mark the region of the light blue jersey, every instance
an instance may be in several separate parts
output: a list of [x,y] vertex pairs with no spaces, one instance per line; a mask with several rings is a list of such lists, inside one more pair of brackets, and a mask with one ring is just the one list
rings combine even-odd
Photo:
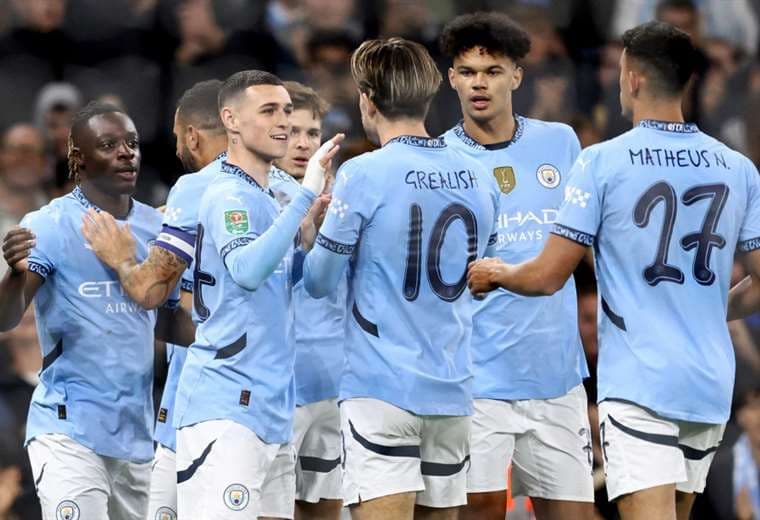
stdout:
[[[340,375],[342,370],[345,335],[345,323],[347,311],[347,277],[343,276],[336,291],[324,298],[316,299],[309,296],[304,287],[302,276],[304,254],[302,250],[297,250],[294,256],[292,305],[294,314],[293,333],[296,350],[295,375],[296,385],[296,405],[301,406],[327,399],[337,398]],[[270,187],[281,204],[287,205],[297,194],[301,186],[293,177],[276,167],[271,167],[269,177]]]
[[726,323],[727,298],[735,249],[751,250],[760,248],[760,176],[751,161],[689,124],[645,120],[632,130],[616,138],[583,150],[574,166],[554,233],[584,245],[594,245],[600,296],[598,382],[599,399],[618,399],[630,401],[671,419],[717,424],[728,421],[736,363]]
[[346,359],[341,381],[340,399],[372,397],[420,415],[468,415],[472,413],[470,339],[472,328],[473,299],[466,287],[466,265],[483,255],[494,233],[500,193],[493,176],[474,160],[448,147],[444,140],[403,136],[391,140],[380,149],[360,156],[341,165],[331,205],[315,245],[304,263],[304,280],[307,291],[314,296],[329,294],[337,285],[351,257],[351,315],[347,320]]
[[201,321],[181,374],[177,392],[174,424],[177,428],[208,420],[225,419],[240,423],[255,432],[265,443],[278,444],[288,442],[292,433],[292,417],[295,404],[293,369],[295,352],[289,333],[290,274],[294,239],[301,221],[314,199],[313,194],[303,188],[283,213],[271,190],[262,187],[237,166],[223,161],[221,174],[213,178],[202,198],[199,211],[196,251],[194,303]]
[[[162,232],[156,241],[156,245],[176,254],[186,262],[188,266],[181,279],[181,289],[192,294],[195,282],[193,261],[200,200],[212,178],[220,172],[222,159],[226,158],[226,153],[222,153],[212,162],[197,172],[180,177],[171,190],[167,199]],[[167,352],[168,372],[156,421],[154,436],[155,441],[176,452],[176,431],[173,425],[174,404],[179,377],[187,355],[187,348],[179,345],[167,344]],[[199,320],[193,305],[193,321],[197,324]]]
[[[70,193],[27,215],[20,225],[30,228],[36,236],[36,243],[29,258],[29,270],[45,279],[34,299],[38,335],[43,357],[40,382],[33,394],[27,425],[27,443],[39,435],[53,433],[64,434],[100,455],[137,462],[147,462],[153,457],[152,428],[154,418],[152,397],[155,311],[146,311],[125,294],[114,272],[99,261],[81,233],[82,217],[93,206],[78,187]],[[160,231],[161,213],[134,200],[127,219],[135,239],[137,260],[141,261],[147,257],[149,244]],[[171,302],[176,305],[176,293]]]
[[[473,398],[514,400],[521,399],[544,399],[562,396],[581,383],[588,374],[585,358],[578,331],[576,290],[572,276],[562,289],[551,296],[534,298],[521,296],[501,289],[489,293],[485,300],[475,303],[472,340],[473,374]],[[501,188],[496,254],[507,263],[516,264],[532,258],[540,253],[556,220],[570,169],[580,150],[578,140],[570,127],[559,123],[551,123],[515,116],[517,125],[511,141],[483,146],[467,135],[461,123],[445,133],[445,139],[449,144],[483,163],[487,172],[494,174]]]

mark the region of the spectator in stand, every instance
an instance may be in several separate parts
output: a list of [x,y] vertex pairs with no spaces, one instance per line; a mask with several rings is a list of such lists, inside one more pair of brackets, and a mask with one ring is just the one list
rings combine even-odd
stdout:
[[20,123],[8,129],[0,140],[0,234],[4,235],[12,226],[16,225],[25,214],[36,209],[45,204],[48,200],[42,188],[43,184],[49,175],[49,166],[41,133],[32,124]]
[[73,187],[72,181],[69,177],[68,162],[68,139],[72,117],[82,105],[82,96],[76,87],[68,83],[56,82],[47,85],[38,93],[34,108],[34,123],[43,134],[46,150],[49,155],[52,164],[53,174],[48,183],[47,190],[50,198],[54,198],[70,191]]

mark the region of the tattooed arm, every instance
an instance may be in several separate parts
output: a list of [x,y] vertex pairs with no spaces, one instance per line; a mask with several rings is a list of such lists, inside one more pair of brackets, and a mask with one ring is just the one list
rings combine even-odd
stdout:
[[157,246],[152,246],[147,259],[142,263],[138,264],[135,258],[135,243],[128,224],[120,227],[108,212],[97,212],[90,210],[83,222],[82,232],[98,258],[117,273],[119,280],[127,294],[137,303],[146,309],[154,309],[162,305],[170,295],[187,265],[185,261],[175,254]]

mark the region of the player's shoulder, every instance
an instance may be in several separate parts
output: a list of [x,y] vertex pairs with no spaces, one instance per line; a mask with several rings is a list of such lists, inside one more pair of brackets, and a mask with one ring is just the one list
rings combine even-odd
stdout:
[[270,168],[268,176],[269,176],[270,183],[282,183],[287,184],[298,185],[298,181],[297,181],[289,174],[283,170],[274,165],[273,164]]
[[150,225],[160,225],[163,219],[163,214],[157,209],[149,205],[133,199],[133,206],[129,220],[135,220],[146,223]]
[[72,193],[55,198],[39,208],[26,214],[21,220],[20,225],[25,226],[47,227],[49,229],[57,229],[62,219],[70,208],[77,202]]
[[347,183],[362,179],[372,178],[372,176],[368,176],[367,172],[377,167],[377,161],[382,159],[385,155],[380,153],[384,149],[380,148],[372,151],[366,152],[351,158],[343,162],[338,169],[337,174],[337,182]]
[[523,135],[533,134],[539,137],[550,137],[556,139],[578,140],[576,134],[573,128],[567,124],[561,122],[551,121],[547,121],[520,116],[515,116],[518,118],[519,124],[523,126]]

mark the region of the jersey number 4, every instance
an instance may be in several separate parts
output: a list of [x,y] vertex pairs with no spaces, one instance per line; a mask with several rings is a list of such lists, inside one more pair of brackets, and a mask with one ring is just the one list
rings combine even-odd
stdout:
[[193,300],[196,313],[201,322],[206,321],[210,315],[210,311],[203,301],[202,289],[204,285],[210,286],[214,286],[216,282],[215,278],[210,274],[201,270],[201,264],[202,248],[204,233],[204,229],[200,222],[197,227],[195,256],[193,276]]
[[[467,265],[477,259],[477,221],[473,212],[462,204],[453,203],[446,207],[437,218],[433,226],[427,251],[427,275],[433,292],[441,299],[448,302],[456,301],[466,287],[466,275]],[[408,301],[414,301],[419,296],[422,266],[422,244],[423,222],[421,206],[415,203],[410,206],[410,220],[403,289],[404,298]],[[468,256],[461,277],[453,284],[445,283],[440,268],[441,252],[448,229],[457,220],[461,220],[467,234],[467,252]]]
[[[709,199],[710,203],[699,231],[685,235],[679,243],[685,251],[696,249],[693,266],[693,275],[698,284],[709,286],[715,281],[715,274],[710,268],[710,259],[713,248],[723,249],[727,241],[716,232],[719,220],[729,194],[729,188],[724,184],[696,185],[683,193],[681,201],[684,205],[689,206],[701,200]],[[683,284],[685,275],[679,268],[667,263],[668,253],[677,215],[677,197],[673,186],[662,180],[651,186],[639,199],[634,209],[633,220],[638,227],[643,228],[648,226],[652,211],[660,204],[664,204],[664,215],[656,255],[653,263],[647,266],[643,272],[643,277],[649,285],[654,286],[663,281],[673,282]]]

